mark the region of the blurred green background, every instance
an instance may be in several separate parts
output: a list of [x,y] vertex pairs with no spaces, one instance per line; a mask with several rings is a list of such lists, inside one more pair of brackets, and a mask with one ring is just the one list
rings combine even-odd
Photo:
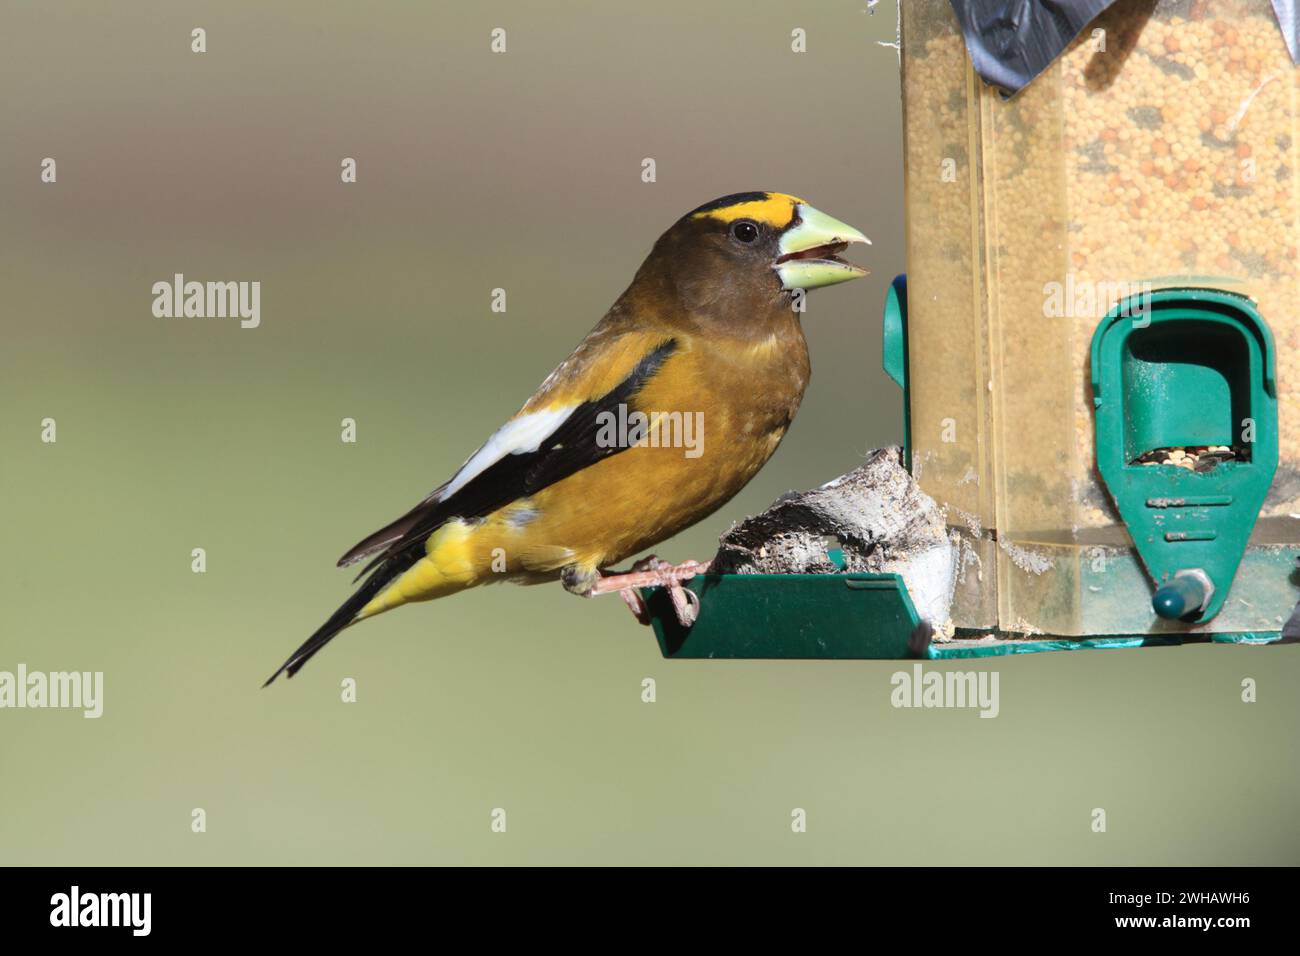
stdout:
[[[493,587],[387,615],[343,636],[290,683],[259,684],[349,591],[336,556],[446,478],[569,351],[623,289],[655,237],[684,211],[721,194],[757,188],[792,192],[871,234],[870,279],[812,295],[806,323],[815,374],[796,425],[768,468],[719,515],[656,550],[669,559],[709,557],[719,532],[788,489],[809,487],[852,468],[866,450],[901,438],[900,396],[879,370],[879,304],[904,262],[900,106],[892,4],[756,2],[381,4],[5,2],[0,5],[0,280],[4,291],[0,378],[0,670],[103,670],[106,712],[0,710],[0,862],[57,864],[238,863],[1300,863],[1296,745],[1300,651],[1217,647],[1052,655],[944,667],[1001,671],[1001,716],[890,708],[892,663],[666,662],[616,598],[583,602],[556,588]],[[261,280],[263,322],[153,318],[151,284],[177,272],[198,280]],[[339,183],[342,157],[358,159],[359,183]],[[1259,703],[1239,702],[1245,676],[1259,680]],[[1109,833],[1090,832],[1091,808],[1108,810]],[[507,288],[508,313],[489,311],[491,288]],[[341,418],[359,422],[355,446],[339,441]],[[58,444],[38,440],[44,417],[58,420]],[[489,32],[506,28],[508,53],[489,52]],[[58,160],[57,185],[38,179],[45,156]],[[192,28],[206,28],[208,53],[190,53]],[[808,833],[791,833],[791,808],[808,811]],[[492,808],[507,809],[508,833],[490,832]],[[358,681],[358,703],[339,701],[344,677]],[[207,549],[207,573],[190,572],[193,547]],[[658,182],[640,182],[642,158],[656,159]],[[641,703],[643,678],[657,679],[658,702]],[[807,53],[790,52],[793,28],[807,30]],[[194,807],[207,811],[207,833],[190,832]]]

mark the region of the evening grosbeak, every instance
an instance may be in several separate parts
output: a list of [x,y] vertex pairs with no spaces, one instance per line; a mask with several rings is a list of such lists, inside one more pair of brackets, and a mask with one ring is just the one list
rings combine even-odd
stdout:
[[491,436],[457,472],[405,515],[361,541],[339,560],[340,567],[368,559],[362,585],[266,682],[286,671],[290,677],[342,629],[401,604],[440,597],[491,581],[561,581],[566,589],[585,596],[617,590],[641,613],[634,586],[657,583],[672,587],[682,614],[680,582],[705,568],[701,565],[664,566],[653,560],[630,575],[606,576],[605,569],[668,538],[716,511],[748,483],[778,447],[799,406],[811,372],[795,292],[835,284],[867,274],[837,257],[850,242],[870,242],[861,232],[786,194],[749,191],[718,199],[689,212],[660,237],[628,287],[596,326],[515,415]]

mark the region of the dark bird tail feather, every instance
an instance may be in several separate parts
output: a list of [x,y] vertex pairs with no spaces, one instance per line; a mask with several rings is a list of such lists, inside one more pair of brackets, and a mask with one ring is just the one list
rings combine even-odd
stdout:
[[319,651],[339,633],[352,624],[357,615],[385,586],[415,563],[413,556],[397,553],[381,563],[357,590],[272,674],[262,686],[267,687],[283,673],[290,679]]

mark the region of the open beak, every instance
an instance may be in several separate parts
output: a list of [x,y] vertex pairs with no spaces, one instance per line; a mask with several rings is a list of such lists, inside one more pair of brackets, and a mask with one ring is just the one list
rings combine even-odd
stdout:
[[858,230],[825,214],[805,203],[796,206],[798,224],[788,228],[779,241],[779,256],[773,264],[785,290],[816,288],[836,284],[867,275],[867,270],[841,260],[838,256],[850,243],[859,242],[870,244],[870,240]]

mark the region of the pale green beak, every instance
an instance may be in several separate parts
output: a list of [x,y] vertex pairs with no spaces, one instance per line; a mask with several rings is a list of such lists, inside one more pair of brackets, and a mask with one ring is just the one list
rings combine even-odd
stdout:
[[836,284],[867,275],[868,271],[839,259],[838,255],[849,243],[860,242],[870,244],[870,240],[858,230],[825,214],[805,203],[795,206],[799,222],[784,233],[779,241],[779,257],[773,265],[785,290],[809,289]]

